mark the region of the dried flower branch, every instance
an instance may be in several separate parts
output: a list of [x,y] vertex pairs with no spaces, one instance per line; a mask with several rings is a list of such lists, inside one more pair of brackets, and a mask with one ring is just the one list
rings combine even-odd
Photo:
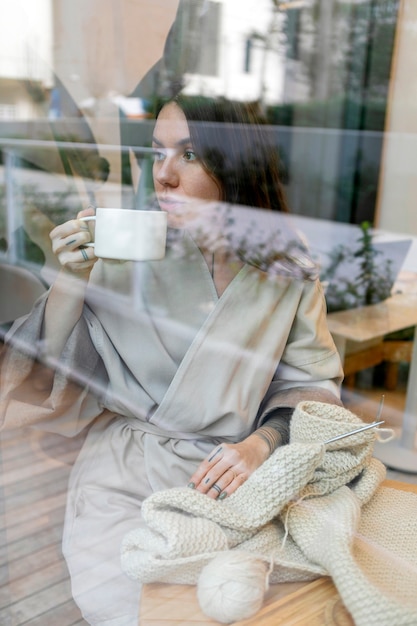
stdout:
[[[278,229],[265,233],[260,227],[258,221],[253,221],[247,228],[243,234],[239,234],[238,224],[235,216],[239,214],[239,207],[232,207],[223,203],[209,203],[192,214],[187,216],[186,229],[199,248],[212,254],[220,250],[231,260],[237,259],[256,268],[265,273],[271,278],[278,276],[288,276],[298,280],[315,280],[319,274],[317,265],[312,260],[304,243],[293,233],[293,238],[289,239]],[[183,236],[176,231],[169,231],[168,244],[178,257],[193,254],[185,244]]]

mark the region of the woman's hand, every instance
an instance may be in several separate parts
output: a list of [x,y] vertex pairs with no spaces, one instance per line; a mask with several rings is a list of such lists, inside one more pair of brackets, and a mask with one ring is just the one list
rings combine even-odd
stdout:
[[91,242],[91,235],[87,223],[79,220],[80,217],[94,215],[94,208],[89,208],[78,213],[76,218],[54,228],[49,235],[52,242],[52,249],[54,253],[63,267],[70,272],[80,276],[84,275],[88,276],[97,259],[94,253],[94,247],[83,247],[87,243]]
[[205,460],[201,463],[196,472],[191,476],[189,486],[196,489],[214,499],[218,498],[222,499],[231,494],[270,456],[270,448],[265,440],[258,436],[255,432],[243,441],[235,444],[223,443],[215,447]]

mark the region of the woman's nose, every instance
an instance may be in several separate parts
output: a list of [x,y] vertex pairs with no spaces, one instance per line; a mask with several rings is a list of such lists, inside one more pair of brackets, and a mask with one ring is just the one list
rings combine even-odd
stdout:
[[154,166],[154,176],[157,181],[160,185],[166,186],[177,187],[179,183],[179,178],[174,158],[167,157],[162,161],[156,162]]

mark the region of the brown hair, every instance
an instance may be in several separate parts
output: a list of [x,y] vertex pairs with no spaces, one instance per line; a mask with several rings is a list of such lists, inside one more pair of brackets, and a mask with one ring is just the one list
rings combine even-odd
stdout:
[[169,102],[175,102],[182,110],[187,120],[193,148],[206,170],[221,185],[223,200],[230,203],[285,212],[289,212],[281,182],[278,150],[272,138],[272,127],[266,125],[257,104],[232,101],[221,98],[217,99],[200,96],[187,96],[180,94],[172,100],[161,103],[160,109]]

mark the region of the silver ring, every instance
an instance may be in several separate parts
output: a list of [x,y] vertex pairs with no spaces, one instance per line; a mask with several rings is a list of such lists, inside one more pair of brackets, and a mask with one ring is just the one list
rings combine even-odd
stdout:
[[213,484],[211,488],[213,489],[219,494],[220,494],[222,490],[216,483],[214,484]]
[[87,261],[89,261],[89,258],[86,252],[85,248],[81,247],[80,250],[84,260]]

